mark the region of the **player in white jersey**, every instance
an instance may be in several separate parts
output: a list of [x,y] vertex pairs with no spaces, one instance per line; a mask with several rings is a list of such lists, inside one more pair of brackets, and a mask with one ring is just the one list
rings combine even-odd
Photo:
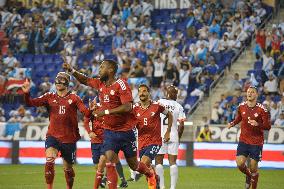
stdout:
[[[165,189],[164,180],[163,159],[165,154],[168,154],[168,156],[170,167],[171,185],[170,189],[175,189],[178,177],[178,168],[176,164],[177,157],[178,153],[179,142],[184,130],[184,122],[186,118],[183,107],[176,101],[178,91],[175,86],[171,86],[167,87],[166,93],[166,99],[162,99],[158,101],[169,110],[173,115],[173,122],[169,142],[163,143],[163,144],[155,159],[156,167],[156,172],[160,178],[160,189]],[[163,137],[167,129],[167,125],[168,119],[163,115],[161,115],[162,121],[161,127],[162,127],[161,133]],[[179,126],[178,124],[179,121]]]

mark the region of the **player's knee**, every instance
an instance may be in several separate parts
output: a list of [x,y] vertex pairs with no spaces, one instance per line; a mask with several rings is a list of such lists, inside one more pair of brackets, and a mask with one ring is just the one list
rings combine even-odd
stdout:
[[53,157],[46,157],[46,162],[49,163],[53,163],[54,165],[55,161],[55,158]]

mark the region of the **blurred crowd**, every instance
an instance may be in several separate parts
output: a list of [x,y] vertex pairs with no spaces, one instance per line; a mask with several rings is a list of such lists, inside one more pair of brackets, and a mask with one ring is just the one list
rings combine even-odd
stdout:
[[272,27],[259,29],[261,30],[256,31],[256,44],[253,50],[256,57],[253,70],[249,70],[246,78],[240,78],[238,73],[235,73],[230,84],[230,90],[227,94],[222,94],[219,101],[214,104],[211,115],[211,123],[222,123],[230,122],[236,115],[238,104],[243,100],[245,100],[245,91],[250,85],[257,86],[259,90],[259,101],[264,104],[271,114],[271,122],[277,126],[284,126],[284,22],[277,24],[272,24]]
[[[0,8],[2,37],[9,36],[8,48],[7,52],[2,48],[3,55],[0,59],[0,91],[8,91],[3,84],[7,78],[14,78],[19,79],[30,78],[33,83],[32,93],[37,96],[54,89],[53,78],[51,72],[56,72],[61,69],[59,64],[51,71],[43,69],[44,74],[33,74],[38,66],[34,67],[26,64],[25,57],[31,56],[35,57],[45,54],[43,60],[47,57],[57,55],[61,58],[58,63],[66,61],[87,75],[94,77],[98,75],[99,62],[105,58],[116,59],[119,64],[119,76],[125,78],[143,78],[145,82],[151,85],[152,96],[154,100],[164,97],[164,87],[171,84],[180,88],[178,100],[189,111],[192,105],[187,100],[191,97],[197,97],[200,101],[208,91],[210,85],[228,64],[234,55],[238,55],[242,46],[249,44],[253,34],[257,32],[256,28],[260,25],[267,15],[267,8],[258,0],[245,1],[243,0],[237,1],[230,7],[224,7],[218,0],[215,4],[208,0],[191,0],[189,9],[161,10],[155,10],[150,0],[94,0],[93,3],[67,1],[60,7],[55,7],[52,1],[46,1],[42,4],[36,2],[31,9],[26,9],[22,5]],[[70,85],[84,101],[97,96],[95,92],[73,81]],[[136,88],[137,81],[130,82],[133,92],[134,100],[138,100]],[[32,111],[32,115],[44,114],[40,110]],[[19,92],[17,88],[10,87],[12,92]],[[6,117],[13,114],[5,113]]]

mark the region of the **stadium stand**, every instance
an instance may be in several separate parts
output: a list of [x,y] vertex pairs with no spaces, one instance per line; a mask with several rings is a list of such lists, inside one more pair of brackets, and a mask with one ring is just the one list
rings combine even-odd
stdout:
[[[96,3],[79,5],[67,4],[60,8],[55,7],[52,3],[42,5],[38,4],[29,10],[23,7],[1,8],[1,29],[0,33],[1,53],[1,76],[2,80],[0,88],[6,96],[1,98],[6,99],[9,95],[14,94],[21,94],[20,86],[26,77],[33,82],[33,95],[40,95],[49,90],[53,89],[52,83],[57,72],[61,70],[61,65],[64,58],[84,73],[95,77],[97,73],[99,57],[110,58],[117,60],[120,66],[119,75],[128,79],[134,87],[141,82],[147,82],[152,85],[152,96],[157,99],[163,97],[163,87],[172,83],[181,89],[180,101],[188,112],[192,112],[204,96],[208,94],[209,88],[218,78],[237,58],[245,46],[249,45],[255,30],[272,11],[271,8],[257,1],[252,4],[245,3],[243,7],[238,4],[230,9],[225,10],[222,4],[215,4],[205,0],[203,4],[197,2],[187,9],[174,9],[158,10],[148,1],[134,1],[130,3],[118,1],[104,1],[101,5]],[[84,97],[85,102],[95,96],[95,92],[90,92],[84,87],[73,81],[72,86],[79,96]],[[20,98],[12,104],[5,101],[2,105],[5,110],[2,114],[8,121],[10,112],[19,108],[21,100]],[[40,110],[30,109],[31,114],[36,118]],[[163,77],[166,69],[173,70],[168,72],[167,77]],[[256,68],[260,71],[261,63],[257,63]],[[259,72],[253,71],[255,75],[257,78]],[[19,98],[15,95],[12,98]]]

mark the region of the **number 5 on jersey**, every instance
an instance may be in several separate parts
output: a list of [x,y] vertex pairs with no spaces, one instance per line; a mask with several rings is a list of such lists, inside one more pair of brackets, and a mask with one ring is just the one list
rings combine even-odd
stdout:
[[147,118],[144,118],[144,125],[147,125]]
[[65,106],[59,106],[59,114],[65,114],[65,110],[66,110]]

